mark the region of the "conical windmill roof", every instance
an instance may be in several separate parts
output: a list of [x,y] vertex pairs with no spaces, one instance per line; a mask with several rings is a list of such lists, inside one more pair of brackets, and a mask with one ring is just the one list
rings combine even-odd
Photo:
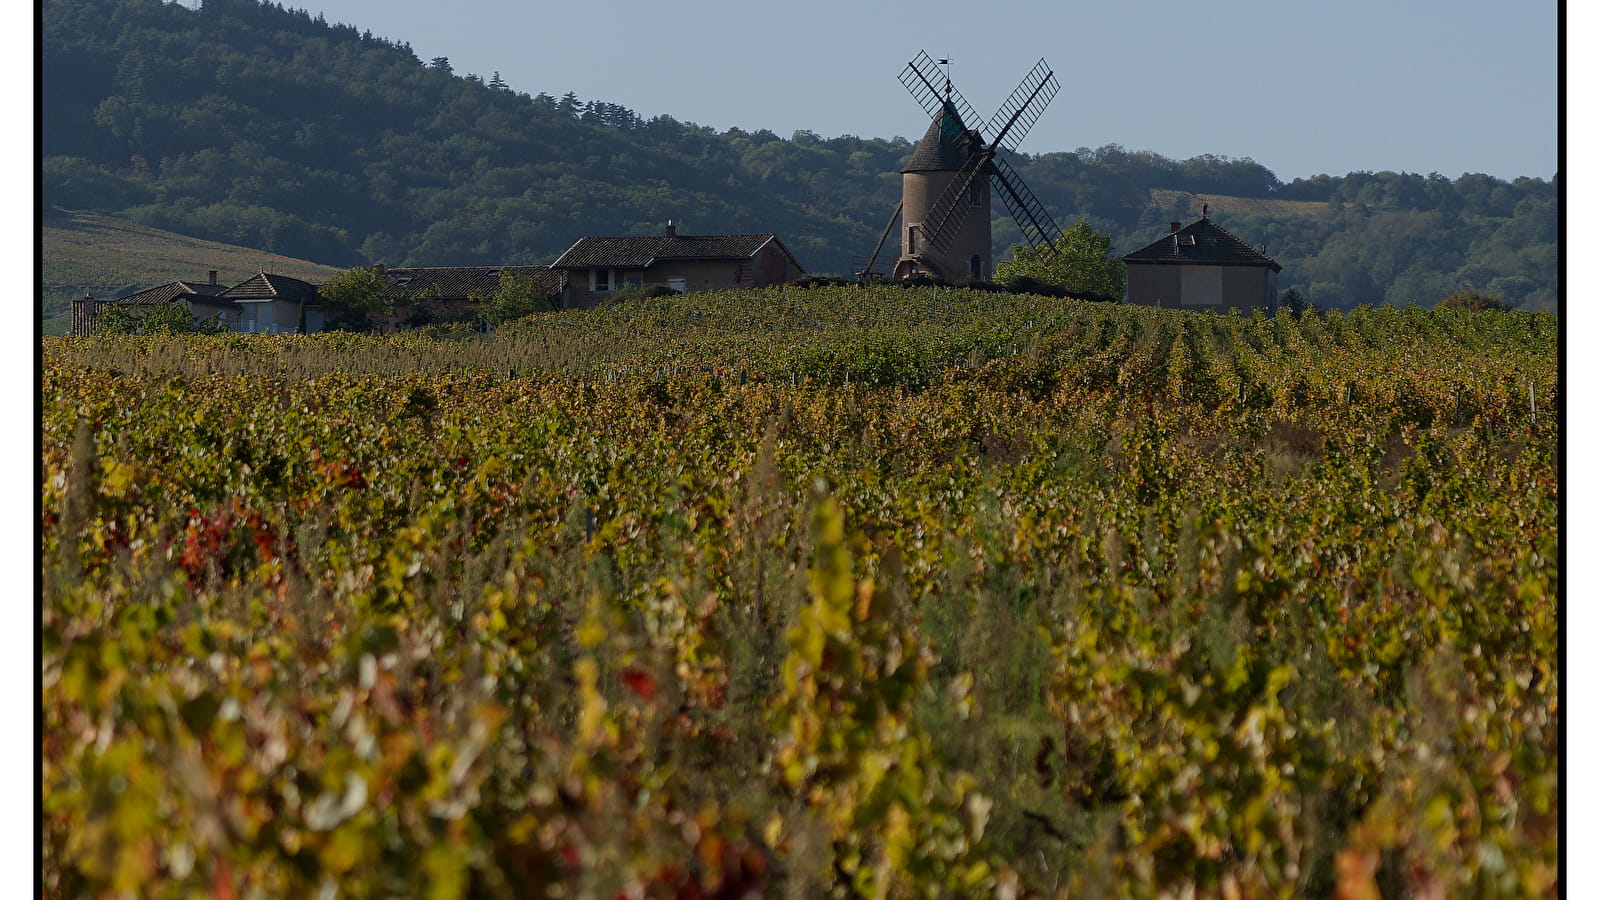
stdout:
[[946,99],[940,115],[933,120],[902,172],[937,171],[956,171],[962,169],[969,157],[970,151],[966,136],[967,128],[953,104]]

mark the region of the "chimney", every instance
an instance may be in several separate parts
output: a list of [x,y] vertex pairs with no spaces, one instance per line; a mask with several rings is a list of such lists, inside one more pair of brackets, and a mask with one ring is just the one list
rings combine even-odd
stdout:
[[1181,230],[1181,223],[1176,221],[1169,222],[1170,228],[1170,232],[1175,234]]
[[215,286],[218,282],[218,270],[208,270],[208,283]]
[[671,237],[676,236],[676,224],[671,220],[669,220],[666,225],[665,230],[665,235]]
[[381,262],[374,262],[373,267],[377,275],[382,276],[386,273],[385,265]]

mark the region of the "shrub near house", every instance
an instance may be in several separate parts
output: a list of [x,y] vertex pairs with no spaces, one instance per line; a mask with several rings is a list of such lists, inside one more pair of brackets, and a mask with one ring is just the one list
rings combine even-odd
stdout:
[[492,326],[535,313],[555,308],[552,300],[559,291],[559,279],[550,267],[534,265],[498,266],[414,267],[389,268],[380,264],[343,271],[322,285],[321,291],[330,308],[328,328],[356,331],[387,331],[444,323],[482,322]]

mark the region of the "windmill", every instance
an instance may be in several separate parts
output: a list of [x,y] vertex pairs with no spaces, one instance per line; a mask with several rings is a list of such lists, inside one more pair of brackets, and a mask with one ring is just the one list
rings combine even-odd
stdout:
[[1012,153],[1059,89],[1059,82],[1042,58],[981,130],[978,116],[948,78],[948,60],[934,60],[922,51],[901,72],[900,81],[933,120],[902,172],[902,199],[872,254],[857,274],[863,278],[873,273],[895,220],[902,219],[901,251],[892,271],[896,279],[921,274],[952,281],[964,277],[982,278],[992,274],[993,261],[990,228],[991,185],[997,191],[1031,247],[1053,246],[1061,231],[1001,152]]

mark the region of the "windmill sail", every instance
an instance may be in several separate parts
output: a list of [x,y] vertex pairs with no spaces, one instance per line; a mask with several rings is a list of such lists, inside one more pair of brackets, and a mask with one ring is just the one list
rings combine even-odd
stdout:
[[993,146],[1003,147],[1007,151],[1015,152],[1017,146],[1042,115],[1044,109],[1059,90],[1059,83],[1042,57],[998,110],[988,124],[988,133],[995,135]]
[[935,62],[922,50],[900,73],[900,81],[923,108],[930,118],[942,115],[946,102],[952,104],[961,122],[970,128],[982,122],[981,118],[962,96],[948,81]]
[[1003,157],[997,156],[993,160],[994,171],[993,180],[999,184],[1002,199],[1013,218],[1018,224],[1025,238],[1032,247],[1046,246],[1052,248],[1062,232],[1032,191],[1026,185]]

